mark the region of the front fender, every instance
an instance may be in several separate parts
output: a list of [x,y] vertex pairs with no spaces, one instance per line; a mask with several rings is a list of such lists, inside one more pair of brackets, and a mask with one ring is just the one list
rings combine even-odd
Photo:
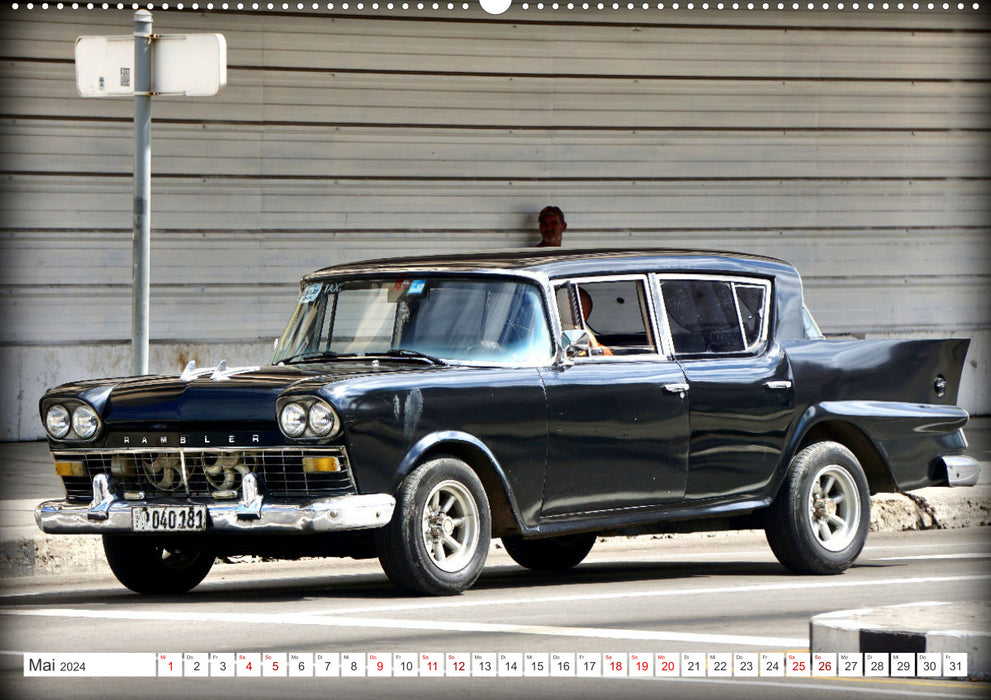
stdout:
[[[493,512],[493,526],[497,531],[510,530],[530,531],[534,527],[526,524],[527,519],[520,508],[513,490],[503,468],[491,450],[478,437],[462,431],[437,431],[424,436],[411,447],[400,462],[395,474],[394,489],[397,490],[402,481],[420,464],[435,455],[443,454],[458,457],[467,463],[478,475],[485,487]],[[531,509],[535,515],[540,504],[536,502]]]

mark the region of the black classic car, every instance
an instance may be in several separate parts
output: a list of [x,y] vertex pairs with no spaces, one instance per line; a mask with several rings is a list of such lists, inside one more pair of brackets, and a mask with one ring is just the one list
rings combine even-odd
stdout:
[[102,533],[108,562],[121,583],[139,593],[183,592],[199,584],[219,555],[252,554],[273,557],[329,556],[378,557],[389,579],[411,593],[455,594],[471,586],[481,573],[494,536],[524,568],[566,570],[584,560],[598,536],[762,527],[777,559],[792,572],[834,574],[851,566],[866,542],[871,492],[976,483],[980,465],[965,454],[967,412],[955,406],[967,339],[901,341],[825,340],[804,305],[801,279],[794,268],[777,260],[738,254],[685,251],[539,251],[371,261],[322,269],[302,279],[298,303],[267,367],[196,369],[192,362],[180,376],[147,376],[74,382],[46,392],[39,406],[66,497],[38,505],[35,519],[46,533]]

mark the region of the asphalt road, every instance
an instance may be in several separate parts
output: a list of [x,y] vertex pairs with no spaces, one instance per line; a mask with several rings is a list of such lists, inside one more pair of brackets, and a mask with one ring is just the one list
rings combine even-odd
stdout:
[[565,575],[535,574],[513,565],[504,554],[495,553],[478,584],[461,597],[424,599],[401,596],[386,580],[375,562],[333,560],[216,566],[204,583],[185,597],[140,597],[124,590],[108,575],[7,580],[0,596],[0,683],[6,698],[81,697],[366,697],[577,698],[582,697],[747,698],[988,697],[990,684],[921,678],[816,678],[452,677],[85,678],[24,677],[24,652],[265,653],[319,652],[401,654],[494,653],[577,654],[808,652],[809,617],[827,611],[924,601],[987,600],[991,573],[991,535],[985,527],[958,530],[873,534],[857,566],[838,578],[786,575],[758,534],[740,533],[599,543],[583,565]]

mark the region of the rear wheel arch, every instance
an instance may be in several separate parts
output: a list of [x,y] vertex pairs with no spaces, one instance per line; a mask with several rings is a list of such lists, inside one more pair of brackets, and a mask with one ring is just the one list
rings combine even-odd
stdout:
[[892,479],[886,459],[863,430],[849,421],[834,418],[819,421],[807,428],[788,460],[810,445],[820,442],[835,442],[849,449],[858,460],[866,476],[871,494],[896,490],[896,485]]

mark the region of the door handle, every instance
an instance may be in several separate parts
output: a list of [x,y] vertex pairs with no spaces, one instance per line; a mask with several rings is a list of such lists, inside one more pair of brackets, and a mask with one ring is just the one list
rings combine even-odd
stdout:
[[773,381],[769,381],[765,382],[765,387],[772,390],[781,390],[790,389],[792,386],[792,381],[788,380],[777,380]]
[[689,390],[689,385],[686,383],[672,383],[663,385],[663,389],[671,393],[683,394]]

